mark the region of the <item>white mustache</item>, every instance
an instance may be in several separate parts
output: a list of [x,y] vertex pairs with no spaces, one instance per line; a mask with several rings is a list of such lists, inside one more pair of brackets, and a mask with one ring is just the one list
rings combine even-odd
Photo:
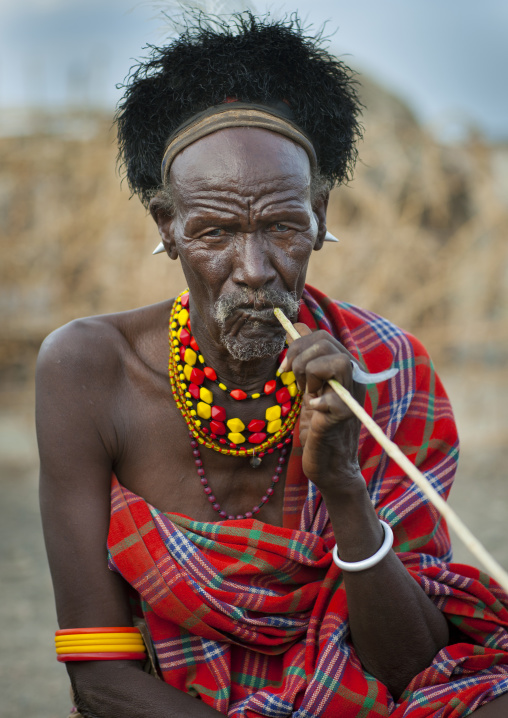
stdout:
[[278,290],[258,290],[251,294],[246,289],[237,293],[225,295],[216,302],[214,309],[214,315],[219,324],[223,325],[227,318],[240,309],[246,310],[254,317],[258,316],[266,318],[268,312],[272,312],[274,307],[279,307],[287,314],[291,316],[297,315],[300,302],[292,292],[285,292]]

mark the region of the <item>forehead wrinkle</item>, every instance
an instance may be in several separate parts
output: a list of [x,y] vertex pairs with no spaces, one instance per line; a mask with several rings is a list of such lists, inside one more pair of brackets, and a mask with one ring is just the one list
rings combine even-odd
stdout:
[[182,196],[183,204],[187,211],[191,213],[202,211],[219,212],[227,214],[233,214],[246,212],[251,213],[262,214],[273,209],[279,209],[280,204],[296,209],[300,206],[305,204],[307,197],[302,196],[309,188],[309,184],[305,182],[305,186],[298,188],[279,189],[275,188],[270,191],[265,188],[258,188],[258,192],[254,193],[248,192],[242,192],[242,188],[227,190],[227,194],[220,188],[205,190],[200,188],[193,192],[192,188]]
[[265,130],[240,128],[230,128],[207,136],[185,148],[176,158],[170,170],[169,179],[177,193],[183,199],[195,193],[212,195],[217,193],[227,194],[230,199],[235,195],[239,204],[256,202],[265,195],[282,190],[302,195],[308,191],[311,181],[309,160],[305,150],[286,138]]
[[203,212],[217,213],[218,212],[231,215],[235,215],[247,210],[252,201],[251,197],[245,197],[231,196],[225,197],[223,192],[219,190],[205,193],[197,192],[193,197],[192,193],[187,194],[183,203],[189,213],[192,214]]
[[262,213],[269,211],[272,209],[278,210],[280,205],[284,205],[285,207],[297,209],[306,205],[306,197],[302,197],[300,193],[292,191],[287,192],[281,192],[277,198],[266,194],[259,198],[255,204],[255,208]]
[[[212,175],[195,173],[185,182],[180,178],[173,183],[176,188],[187,195],[200,192],[213,194],[218,193],[225,194],[224,185],[232,185],[227,191],[232,191],[238,194],[250,195],[251,199],[255,199],[256,195],[261,196],[274,192],[299,192],[310,187],[310,178],[300,173],[289,173],[283,170],[277,176],[256,178],[252,176],[252,170],[244,172],[236,172],[233,177],[218,172]],[[285,183],[286,187],[281,188]]]

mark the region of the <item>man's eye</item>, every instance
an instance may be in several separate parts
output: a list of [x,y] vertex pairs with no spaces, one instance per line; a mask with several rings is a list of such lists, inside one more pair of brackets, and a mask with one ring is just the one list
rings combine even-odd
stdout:
[[289,230],[289,228],[287,225],[280,223],[275,223],[273,226],[276,232],[285,232]]
[[208,231],[207,231],[205,236],[217,237],[221,236],[222,229],[216,228]]

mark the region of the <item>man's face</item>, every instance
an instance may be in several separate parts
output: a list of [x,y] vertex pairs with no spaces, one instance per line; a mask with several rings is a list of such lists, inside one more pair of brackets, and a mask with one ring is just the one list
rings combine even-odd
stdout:
[[318,246],[318,217],[312,209],[310,187],[311,175],[309,161],[304,149],[282,136],[262,129],[231,128],[214,133],[192,144],[179,154],[173,164],[170,175],[175,207],[174,215],[168,222],[167,240],[179,256],[190,290],[192,311],[191,316],[197,334],[202,324],[210,337],[220,341],[235,358],[244,360],[277,355],[284,345],[284,333],[273,314],[274,304],[293,316],[303,290],[308,262],[313,249]]

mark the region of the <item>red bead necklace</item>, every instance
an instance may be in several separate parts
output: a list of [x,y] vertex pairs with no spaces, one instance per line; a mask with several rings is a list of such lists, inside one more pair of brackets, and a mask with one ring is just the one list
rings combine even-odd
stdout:
[[191,445],[198,475],[205,494],[213,509],[220,515],[222,519],[234,520],[249,519],[259,512],[263,505],[268,502],[274,491],[275,486],[279,481],[286,459],[288,448],[285,446],[281,449],[277,467],[274,474],[271,479],[271,483],[259,502],[249,511],[244,514],[233,515],[226,512],[217,500],[208,482],[203,465],[198,442],[190,431]]

